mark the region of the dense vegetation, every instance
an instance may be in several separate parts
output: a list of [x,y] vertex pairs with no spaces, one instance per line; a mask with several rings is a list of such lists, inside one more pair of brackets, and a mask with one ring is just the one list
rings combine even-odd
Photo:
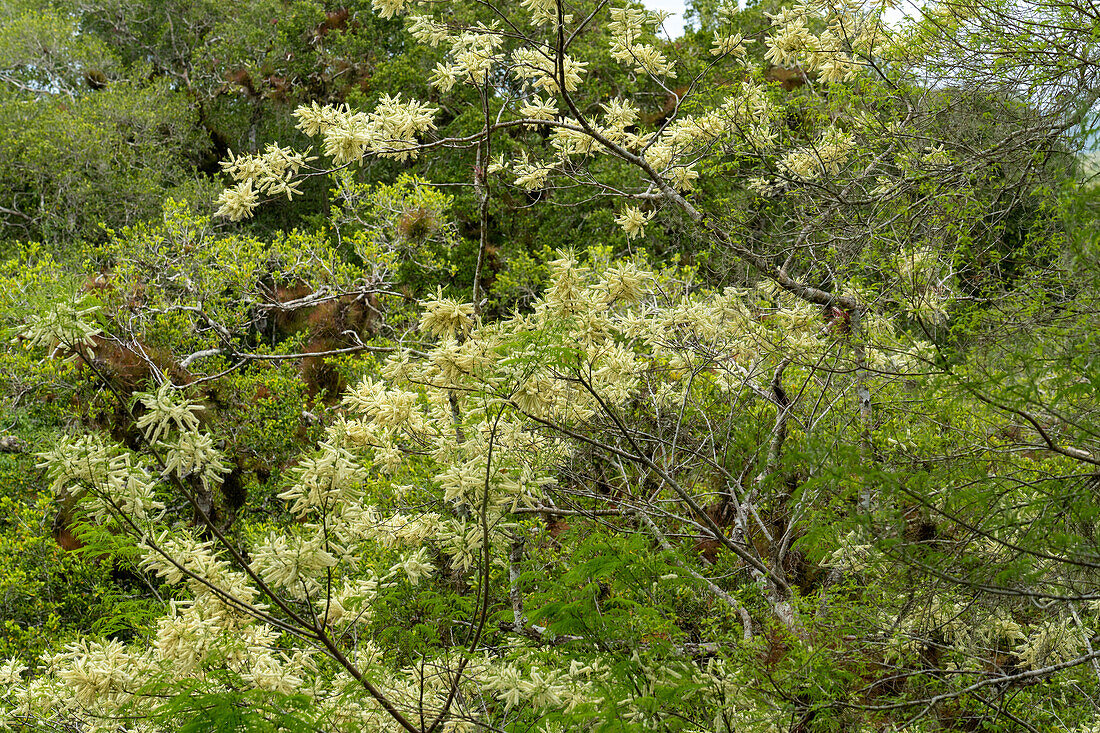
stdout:
[[1090,7],[1036,0],[947,0],[888,26],[883,2],[693,3],[688,34],[670,41],[641,4],[544,1],[432,4],[267,0],[172,3],[138,0],[14,0],[0,10],[0,320],[6,336],[0,356],[0,725],[16,731],[925,731],[1100,730],[1100,322],[1100,251],[1091,147],[1100,88],[1100,14]]

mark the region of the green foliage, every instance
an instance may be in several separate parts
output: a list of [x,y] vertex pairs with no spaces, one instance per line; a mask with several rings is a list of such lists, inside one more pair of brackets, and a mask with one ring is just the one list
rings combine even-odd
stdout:
[[[0,454],[0,553],[0,615],[3,619],[0,653],[4,658],[17,657],[28,663],[76,635],[89,632],[97,625],[120,629],[129,623],[120,620],[117,592],[111,576],[111,566],[97,558],[69,553],[60,547],[49,532],[57,508],[51,497],[36,493],[37,485],[28,478],[34,475],[26,459]],[[139,601],[134,601],[135,613],[147,613]]]
[[[653,551],[646,536],[638,534],[625,535],[585,532],[584,536],[565,535],[561,539],[570,544],[570,554],[559,556],[560,571],[555,576],[553,589],[532,593],[531,600],[537,607],[531,611],[531,621],[545,625],[556,636],[576,636],[584,639],[585,645],[596,643],[598,647],[632,649],[641,645],[675,643],[681,634],[667,605],[693,584],[690,578],[681,577],[682,569]],[[524,580],[531,582],[538,579],[538,573],[529,573]]]
[[449,293],[467,291],[473,276],[473,268],[466,261],[471,246],[459,236],[452,219],[453,198],[430,186],[426,180],[402,173],[394,184],[373,186],[356,182],[350,174],[337,176],[333,196],[338,203],[334,205],[329,219],[340,247],[352,261],[359,262],[375,281],[392,284],[408,296],[421,298],[443,283]]
[[232,692],[208,692],[202,687],[197,687],[188,693],[174,695],[156,712],[166,720],[175,721],[181,733],[217,733],[223,731],[235,733],[274,733],[282,731],[289,733],[306,733],[316,730],[317,723],[310,711],[310,697],[303,695],[287,695],[265,691],[243,690]]
[[162,81],[117,81],[101,91],[76,98],[48,98],[35,100],[23,92],[0,91],[0,152],[8,162],[0,179],[0,205],[5,206],[3,237],[47,240],[55,250],[73,251],[73,243],[83,239],[102,240],[102,225],[118,227],[156,214],[166,194],[203,198],[211,196],[211,185],[192,179],[193,155],[201,154],[204,146],[196,130],[197,120],[185,97]]

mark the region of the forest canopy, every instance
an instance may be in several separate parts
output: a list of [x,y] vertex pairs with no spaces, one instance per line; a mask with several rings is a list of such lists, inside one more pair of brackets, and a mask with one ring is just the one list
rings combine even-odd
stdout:
[[1090,6],[1040,0],[946,0],[898,15],[886,0],[694,2],[685,35],[670,39],[661,16],[638,3],[598,0],[167,3],[142,0],[14,0],[0,7],[0,326],[6,334],[0,354],[0,725],[16,731],[772,731],[1100,731],[1100,435],[1098,420],[1100,266],[1095,153],[1100,13]]

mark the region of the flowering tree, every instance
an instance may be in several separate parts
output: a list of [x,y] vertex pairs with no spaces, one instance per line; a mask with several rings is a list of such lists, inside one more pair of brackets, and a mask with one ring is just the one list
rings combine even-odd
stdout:
[[[1078,691],[1033,711],[984,697],[991,690],[1061,673],[1067,686],[1088,684],[1095,588],[1080,526],[1059,551],[1020,555],[1021,530],[1056,481],[1093,455],[1068,433],[1053,435],[1028,411],[1049,455],[968,452],[962,478],[912,466],[952,440],[1003,425],[1005,407],[948,368],[921,382],[942,361],[959,245],[990,233],[966,229],[967,217],[1049,173],[1058,151],[1021,166],[1007,186],[992,192],[973,167],[996,157],[942,120],[949,92],[925,87],[905,63],[908,36],[892,34],[880,21],[881,7],[823,3],[782,8],[762,39],[716,29],[711,64],[685,80],[651,33],[659,18],[631,5],[567,6],[561,1],[489,6],[493,21],[464,26],[459,8],[407,16],[410,34],[445,53],[431,80],[442,95],[466,85],[480,103],[482,130],[465,138],[434,138],[433,104],[385,94],[371,112],[311,105],[296,112],[303,132],[320,139],[319,157],[277,145],[224,163],[236,184],[222,195],[220,214],[247,218],[264,196],[294,196],[302,177],[356,165],[368,154],[402,162],[459,145],[477,149],[472,185],[480,205],[480,262],[487,253],[489,201],[505,185],[531,192],[579,185],[622,206],[616,221],[631,240],[675,211],[754,273],[738,287],[695,289],[689,270],[592,253],[560,252],[531,311],[494,321],[483,317],[480,271],[466,303],[439,296],[423,300],[417,349],[393,348],[379,372],[353,387],[316,450],[300,458],[281,496],[291,519],[228,536],[203,499],[229,470],[183,387],[166,380],[129,406],[141,440],[129,449],[91,435],[62,440],[41,455],[54,491],[76,496],[85,508],[89,538],[119,544],[162,584],[166,611],[144,645],[92,639],[68,645],[31,679],[14,659],[0,673],[12,687],[3,704],[8,720],[27,725],[51,712],[57,725],[103,729],[249,726],[430,731],[557,729],[761,730],[876,727],[883,713],[899,708],[940,726],[948,704],[987,706],[994,721],[1068,714],[1080,700]],[[908,562],[923,582],[958,579],[951,544],[967,547],[967,561],[1026,564],[1012,592],[1063,602],[1066,613],[1040,618],[1008,605],[990,606],[960,583],[950,592],[906,598],[895,570]],[[664,91],[672,106],[654,118],[637,99],[586,97],[586,61],[570,54],[576,40],[597,22],[611,29],[610,57]],[[77,302],[25,323],[23,339],[85,360],[99,330],[94,306]],[[921,481],[961,488],[1005,467],[1015,478],[996,484],[1006,523],[975,525],[973,500],[961,490],[937,497]],[[770,63],[794,68],[807,93],[788,105],[746,63],[754,41]],[[747,211],[707,197],[707,182],[721,176],[743,184]],[[194,529],[173,525],[165,508],[173,495],[185,498],[202,521]],[[508,156],[511,136],[547,131],[543,150]],[[567,554],[555,538],[575,530],[586,536]],[[407,12],[401,0],[376,4],[384,19]],[[920,389],[931,395],[924,414],[904,407]],[[189,356],[190,365],[227,356],[214,349]],[[975,398],[948,414],[960,391]]]

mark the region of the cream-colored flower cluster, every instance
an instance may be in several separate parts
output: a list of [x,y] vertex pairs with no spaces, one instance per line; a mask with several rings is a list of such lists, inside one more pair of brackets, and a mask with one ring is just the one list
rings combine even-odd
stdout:
[[735,33],[728,35],[715,30],[715,37],[711,54],[717,56],[730,56],[739,59],[743,59],[747,52],[746,44],[751,43],[751,40],[746,39],[739,33]]
[[180,399],[181,393],[166,381],[155,393],[140,393],[136,395],[137,400],[142,404],[146,411],[136,422],[136,427],[142,431],[149,442],[155,444],[172,432],[197,432],[199,425],[197,414],[205,409],[203,406],[189,403]]
[[67,645],[64,650],[51,658],[51,665],[59,670],[58,679],[69,688],[76,701],[82,705],[97,706],[104,703],[114,705],[126,702],[137,689],[143,671],[149,664],[117,640],[98,641],[80,640]]
[[512,163],[511,167],[515,175],[515,185],[528,191],[533,191],[545,187],[548,178],[553,171],[552,167],[533,162],[528,159],[526,152],[523,152],[520,158]]
[[917,653],[928,643],[946,644],[967,654],[971,664],[984,665],[983,660],[1010,655],[1016,658],[1021,668],[1036,669],[1071,659],[1084,651],[1085,640],[1092,634],[1087,628],[1077,628],[1069,617],[1043,621],[1029,628],[1015,619],[1003,608],[985,609],[971,602],[937,595],[921,608],[912,609],[899,619],[883,618],[883,626],[895,628],[887,644],[891,656],[900,657]]
[[[542,45],[535,47],[519,47],[511,55],[512,72],[534,90],[554,94],[560,91],[558,76],[558,58],[548,45]],[[564,74],[565,91],[574,92],[579,88],[588,63],[579,61],[564,53],[560,61]]]
[[652,211],[644,214],[641,210],[635,207],[627,207],[622,214],[616,217],[615,221],[623,230],[626,234],[628,239],[633,239],[639,237],[643,234],[646,225],[652,220],[656,213]]
[[[535,120],[548,121],[553,120],[559,113],[558,106],[551,100],[541,96],[533,95],[524,100],[518,110],[521,117]],[[498,170],[504,168],[503,161],[498,166]],[[495,172],[493,169],[489,172]]]
[[758,154],[769,149],[777,138],[773,123],[777,113],[762,87],[750,81],[744,81],[739,87],[737,93],[729,96],[718,106],[702,114],[680,115],[661,132],[650,135],[635,135],[624,142],[626,146],[644,149],[644,159],[678,192],[691,192],[699,175],[696,167],[699,161],[716,150],[741,149]]
[[209,434],[190,431],[179,434],[173,442],[167,444],[165,460],[165,475],[173,474],[182,480],[194,476],[208,487],[221,484],[222,476],[230,471],[221,454],[214,445],[213,440]]
[[[767,51],[764,59],[775,65],[785,67],[800,67],[807,73],[816,74],[821,81],[832,84],[853,80],[865,65],[864,59],[870,57],[885,40],[884,27],[880,18],[882,3],[866,3],[855,0],[841,0],[837,2],[801,2],[785,7],[771,15],[773,31],[766,39]],[[809,28],[825,25],[824,30],[816,34]]]
[[372,0],[372,7],[382,19],[390,19],[404,11],[410,0]]
[[421,32],[434,46],[446,40],[450,47],[449,61],[438,62],[431,78],[431,84],[444,93],[448,92],[459,82],[476,85],[484,85],[492,67],[503,60],[503,55],[498,52],[503,42],[503,35],[494,27],[479,26],[476,30],[470,30],[454,35],[438,36],[435,32],[437,27],[429,20],[419,20],[413,25],[421,28]]
[[1075,627],[1072,620],[1067,618],[1047,620],[1033,628],[1025,639],[1014,649],[1021,662],[1021,666],[1030,669],[1036,669],[1072,659],[1083,651],[1085,641],[1093,635],[1087,630],[1083,631]]
[[[551,143],[557,154],[560,161],[564,162],[570,158],[576,156],[586,157],[600,152],[599,144],[592,136],[582,129],[576,120],[570,117],[566,117],[561,120],[561,125],[554,128],[552,132]],[[621,129],[612,128],[600,131],[610,138],[617,138],[622,139],[624,136]],[[554,169],[543,167],[549,173]]]
[[291,512],[300,519],[314,513],[325,515],[340,512],[357,502],[361,494],[361,485],[368,475],[349,451],[329,442],[321,442],[319,456],[302,459],[295,468],[293,474],[295,480],[291,487],[279,494],[279,498],[289,503]]
[[713,699],[719,702],[710,730],[716,733],[735,733],[746,730],[763,733],[784,733],[789,730],[789,722],[785,720],[781,708],[759,702],[751,696],[751,685],[746,685],[739,666],[721,658],[711,658],[706,663],[699,676],[713,692]]
[[842,539],[838,548],[824,561],[823,565],[846,572],[860,573],[880,566],[884,558],[882,554],[876,547],[872,539],[860,530],[853,530]]
[[320,135],[323,139],[323,152],[332,158],[334,165],[341,166],[360,161],[367,153],[400,161],[416,157],[419,146],[418,136],[435,129],[433,119],[437,109],[414,100],[402,101],[399,94],[395,96],[383,95],[371,113],[353,112],[347,107],[323,107],[315,104],[299,107],[295,112],[299,128],[310,137]]
[[405,29],[418,41],[435,48],[452,38],[453,30],[445,24],[437,22],[432,16],[425,14],[417,14],[408,16]]
[[90,488],[95,488],[106,484],[111,462],[111,452],[97,435],[84,435],[74,439],[60,435],[50,450],[37,454],[42,461],[36,467],[46,469],[50,489],[55,496],[61,496],[67,492],[83,492]]
[[88,502],[92,518],[100,522],[109,522],[119,513],[142,525],[158,519],[165,506],[156,496],[156,485],[155,474],[146,466],[133,464],[133,454],[126,452],[113,457],[109,463],[106,482],[101,491],[95,491]]
[[508,709],[528,702],[538,710],[557,709],[563,706],[565,700],[573,697],[574,690],[561,670],[535,667],[525,672],[515,665],[509,663],[489,668],[484,678],[487,690],[497,693]]
[[395,96],[383,95],[374,110],[367,117],[364,130],[366,134],[370,151],[378,156],[401,161],[416,158],[417,136],[435,129],[433,119],[437,109],[414,100],[402,101],[399,94]]
[[656,15],[635,5],[634,6],[612,7],[610,14],[611,20],[608,26],[611,37],[611,57],[622,63],[631,63],[635,71],[658,77],[674,78],[673,64],[657,46],[649,42],[640,42],[644,35],[654,26],[660,25]]
[[767,51],[764,59],[777,66],[789,66],[794,64],[803,53],[814,48],[816,39],[806,25],[806,16],[792,8],[785,8],[775,15],[771,16],[774,30],[766,39]]
[[[81,722],[81,729],[96,730],[107,720],[115,731],[119,713],[128,709],[128,716],[160,698],[160,691],[145,699],[151,686],[161,691],[190,677],[202,680],[211,665],[231,670],[258,689],[294,693],[301,692],[303,670],[318,668],[308,660],[309,651],[276,651],[280,632],[241,613],[239,606],[225,604],[223,595],[212,593],[212,586],[236,597],[241,604],[254,605],[255,597],[242,577],[211,555],[209,544],[176,540],[163,533],[158,539],[159,546],[204,581],[190,580],[196,598],[191,601],[170,601],[167,614],[159,620],[150,643],[128,647],[116,640],[101,641],[81,640],[69,644],[60,652],[48,657],[45,672],[25,683],[18,677],[8,680],[2,713],[35,717],[45,711],[66,713]],[[164,569],[168,582],[178,582],[186,576],[149,545],[147,561],[149,568]],[[156,730],[137,717],[132,730]],[[18,675],[23,671],[8,664],[0,670]]]
[[[539,25],[557,22],[557,3],[553,0],[522,0],[521,4],[528,12],[533,24]],[[572,15],[570,14],[565,22],[572,22]]]
[[[242,573],[233,569],[231,563],[218,555],[212,542],[199,539],[189,532],[172,532],[161,529],[156,535],[145,536],[142,543],[143,557],[141,565],[172,585],[184,583],[195,597],[209,597],[210,603],[230,595],[245,604],[253,602],[259,592],[252,587]],[[231,614],[230,607],[225,606],[225,613]]]
[[450,299],[443,298],[441,292],[434,299],[426,301],[422,304],[424,312],[420,322],[420,329],[432,336],[450,339],[467,336],[473,325],[473,317],[474,309],[472,304],[460,303]]
[[95,340],[103,331],[93,323],[102,309],[96,305],[86,304],[82,295],[57,302],[43,313],[32,313],[27,316],[25,324],[17,331],[16,342],[21,342],[27,348],[45,348],[53,352],[71,353],[74,359],[79,359],[79,353],[91,358],[91,349],[95,344]]
[[942,324],[948,320],[947,308],[952,299],[953,293],[949,284],[953,276],[951,266],[932,247],[905,247],[896,255],[895,262],[900,280],[902,304],[905,310],[925,323]]
[[856,147],[854,139],[851,135],[835,127],[831,127],[823,133],[814,145],[795,150],[787,154],[778,164],[779,170],[798,180],[813,180],[824,175],[837,176],[841,168],[847,161]]
[[268,145],[263,154],[234,156],[233,152],[229,150],[229,160],[221,163],[222,168],[233,180],[238,182],[236,186],[223,191],[218,201],[220,207],[215,215],[227,217],[234,221],[249,217],[259,200],[259,193],[275,196],[285,194],[288,200],[301,193],[296,179],[302,166],[316,159],[308,151],[300,152],[274,144]]
[[121,512],[134,521],[144,524],[155,519],[164,506],[156,497],[156,475],[149,467],[134,462],[134,455],[127,451],[106,446],[97,436],[86,435],[76,439],[61,436],[49,451],[37,454],[42,461],[38,467],[46,469],[51,491],[58,497],[72,496],[79,500],[93,518],[101,522],[111,522]]
[[254,210],[259,203],[259,197],[252,180],[246,180],[223,190],[216,202],[219,206],[216,215],[236,221],[251,217]]
[[325,571],[335,567],[339,561],[332,553],[323,534],[302,537],[275,530],[253,547],[251,566],[265,581],[294,599],[303,601],[315,594],[322,588],[321,580]]

